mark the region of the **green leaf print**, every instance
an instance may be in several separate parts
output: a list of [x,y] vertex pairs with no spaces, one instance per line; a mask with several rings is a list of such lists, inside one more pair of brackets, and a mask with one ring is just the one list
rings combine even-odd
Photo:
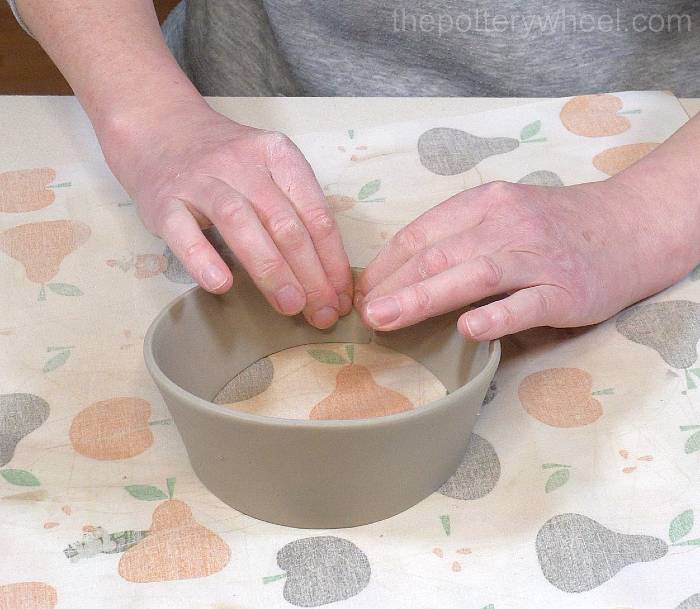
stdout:
[[549,493],[559,488],[564,485],[569,481],[570,477],[570,473],[569,469],[560,469],[553,472],[549,477],[546,482],[545,487],[545,492]]
[[334,364],[338,365],[347,363],[347,360],[337,353],[333,351],[325,349],[309,349],[308,351],[309,355],[318,361],[322,363],[330,364]]
[[44,364],[43,368],[43,372],[47,373],[52,371],[60,367],[65,364],[71,354],[71,350],[66,350],[58,353],[52,357]]
[[375,179],[363,185],[360,190],[357,196],[358,200],[362,201],[367,199],[378,192],[381,186],[381,179]]
[[520,135],[520,139],[524,141],[532,138],[540,132],[541,126],[541,121],[537,120],[525,126],[521,131]]
[[686,454],[690,454],[700,450],[700,431],[697,431],[689,436],[686,442],[685,446],[685,450]]
[[9,483],[18,486],[26,486],[30,487],[35,486],[40,486],[40,482],[31,472],[19,469],[4,469],[0,471],[0,475]]
[[694,523],[694,515],[692,510],[687,510],[674,517],[669,526],[669,538],[672,543],[674,543],[686,536],[692,528]]
[[161,490],[155,486],[147,485],[129,485],[124,487],[127,492],[134,498],[145,501],[155,501],[168,499],[168,496]]
[[71,284],[63,283],[49,283],[45,285],[56,294],[64,296],[69,296],[73,297],[82,295],[84,293],[76,286]]

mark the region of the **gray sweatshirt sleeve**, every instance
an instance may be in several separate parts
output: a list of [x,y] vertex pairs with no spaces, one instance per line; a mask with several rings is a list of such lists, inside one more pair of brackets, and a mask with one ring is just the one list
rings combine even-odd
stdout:
[[33,37],[32,33],[22,19],[17,8],[16,4],[16,0],[7,0],[11,10],[17,21],[26,33]]

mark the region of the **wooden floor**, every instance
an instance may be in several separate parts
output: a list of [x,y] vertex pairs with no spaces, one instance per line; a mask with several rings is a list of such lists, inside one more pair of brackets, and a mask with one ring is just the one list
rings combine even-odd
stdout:
[[[0,0],[0,95],[14,94],[33,95],[57,95],[72,94],[70,87],[37,42],[23,31],[17,23],[5,0]],[[161,22],[178,0],[156,0],[155,5]]]

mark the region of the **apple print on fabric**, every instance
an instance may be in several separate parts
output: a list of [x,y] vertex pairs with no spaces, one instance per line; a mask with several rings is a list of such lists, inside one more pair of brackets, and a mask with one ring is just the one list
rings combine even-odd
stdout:
[[234,377],[224,386],[216,396],[213,401],[218,404],[227,404],[241,402],[255,397],[263,392],[271,385],[274,375],[274,367],[269,357],[264,357],[249,366]]
[[697,359],[697,344],[700,337],[700,304],[686,300],[673,300],[671,301],[639,304],[624,311],[618,315],[615,322],[617,331],[629,340],[654,349],[668,365],[678,369],[687,369],[694,365]]
[[466,452],[456,472],[437,491],[446,496],[462,500],[473,500],[482,498],[491,492],[499,480],[501,471],[500,460],[492,445],[485,439],[477,434],[472,433]]
[[57,184],[52,184],[56,176],[55,170],[51,168],[38,168],[5,172],[0,173],[0,212],[11,213],[18,213],[35,211],[51,205],[55,199],[53,188],[70,186],[69,182]]
[[[562,108],[560,118],[565,128],[575,134],[587,137],[601,137],[618,135],[630,129],[631,125],[630,121],[619,114],[624,105],[624,101],[615,95],[605,94],[585,95],[572,98]],[[639,113],[634,110],[629,113]]]
[[19,225],[0,233],[0,250],[24,265],[27,278],[31,281],[41,285],[39,300],[46,300],[46,286],[54,293],[63,296],[77,296],[83,294],[76,286],[64,283],[49,283],[56,275],[64,258],[76,250],[87,241],[91,233],[90,228],[81,222],[66,220],[57,220]]
[[152,522],[147,535],[143,540],[126,550],[121,556],[118,567],[119,575],[127,581],[138,583],[170,581],[205,577],[220,571],[227,565],[230,559],[230,548],[217,534],[197,522],[194,518],[190,507],[182,501],[173,498],[175,480],[171,478],[167,480],[168,496],[157,487],[134,485],[125,488],[136,499],[151,501],[165,499],[153,512]]
[[538,170],[526,175],[519,180],[518,183],[523,184],[535,185],[542,186],[559,187],[564,185],[560,177],[554,172],[546,170]]
[[629,144],[616,147],[605,150],[594,156],[592,161],[595,168],[609,176],[613,176],[623,171],[635,163],[655,149],[660,144],[652,142]]
[[35,395],[27,393],[0,394],[0,466],[4,466],[12,459],[17,445],[22,439],[42,425],[49,416],[49,404],[43,399]]
[[80,455],[99,460],[115,460],[133,457],[147,450],[153,444],[153,435],[149,426],[155,423],[163,423],[164,421],[149,422],[151,411],[150,404],[142,399],[131,397],[121,397],[102,401],[92,404],[75,416],[71,424],[69,435],[72,446]]
[[4,585],[0,585],[0,609],[53,609],[57,603],[57,591],[51,586],[42,582],[31,581],[29,582],[21,582]]
[[[592,397],[593,380],[589,372],[576,368],[552,368],[531,374],[524,378],[519,385],[518,396],[521,403],[526,412],[540,421],[550,426],[566,428],[584,426],[592,423],[602,416],[603,412],[601,402]],[[612,390],[607,389],[595,392],[595,395],[610,394]]]
[[354,544],[348,540],[333,536],[303,538],[289,543],[280,549],[277,555],[277,564],[286,574],[283,596],[292,605],[303,607],[315,607],[348,599],[358,594],[368,585],[371,574],[370,564],[365,554]]

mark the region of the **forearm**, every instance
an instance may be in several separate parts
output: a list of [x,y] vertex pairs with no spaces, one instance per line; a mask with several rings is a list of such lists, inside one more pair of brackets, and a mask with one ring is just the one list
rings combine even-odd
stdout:
[[148,121],[156,106],[171,103],[204,103],[195,88],[179,67],[165,44],[151,0],[21,0],[17,0],[17,8],[25,23],[67,79],[96,129],[98,136],[123,128],[130,128],[142,118]]
[[[661,259],[657,258],[654,267],[645,269],[647,275],[656,277],[659,284],[656,288],[661,289],[681,278],[700,261],[700,158],[700,115],[690,121],[663,144],[630,168],[611,179],[611,183],[618,183],[637,195],[636,200],[628,199],[626,212],[630,217],[642,215],[650,220],[640,226],[640,230],[647,230],[659,246]],[[644,209],[638,206],[646,206],[650,213],[644,214]]]

